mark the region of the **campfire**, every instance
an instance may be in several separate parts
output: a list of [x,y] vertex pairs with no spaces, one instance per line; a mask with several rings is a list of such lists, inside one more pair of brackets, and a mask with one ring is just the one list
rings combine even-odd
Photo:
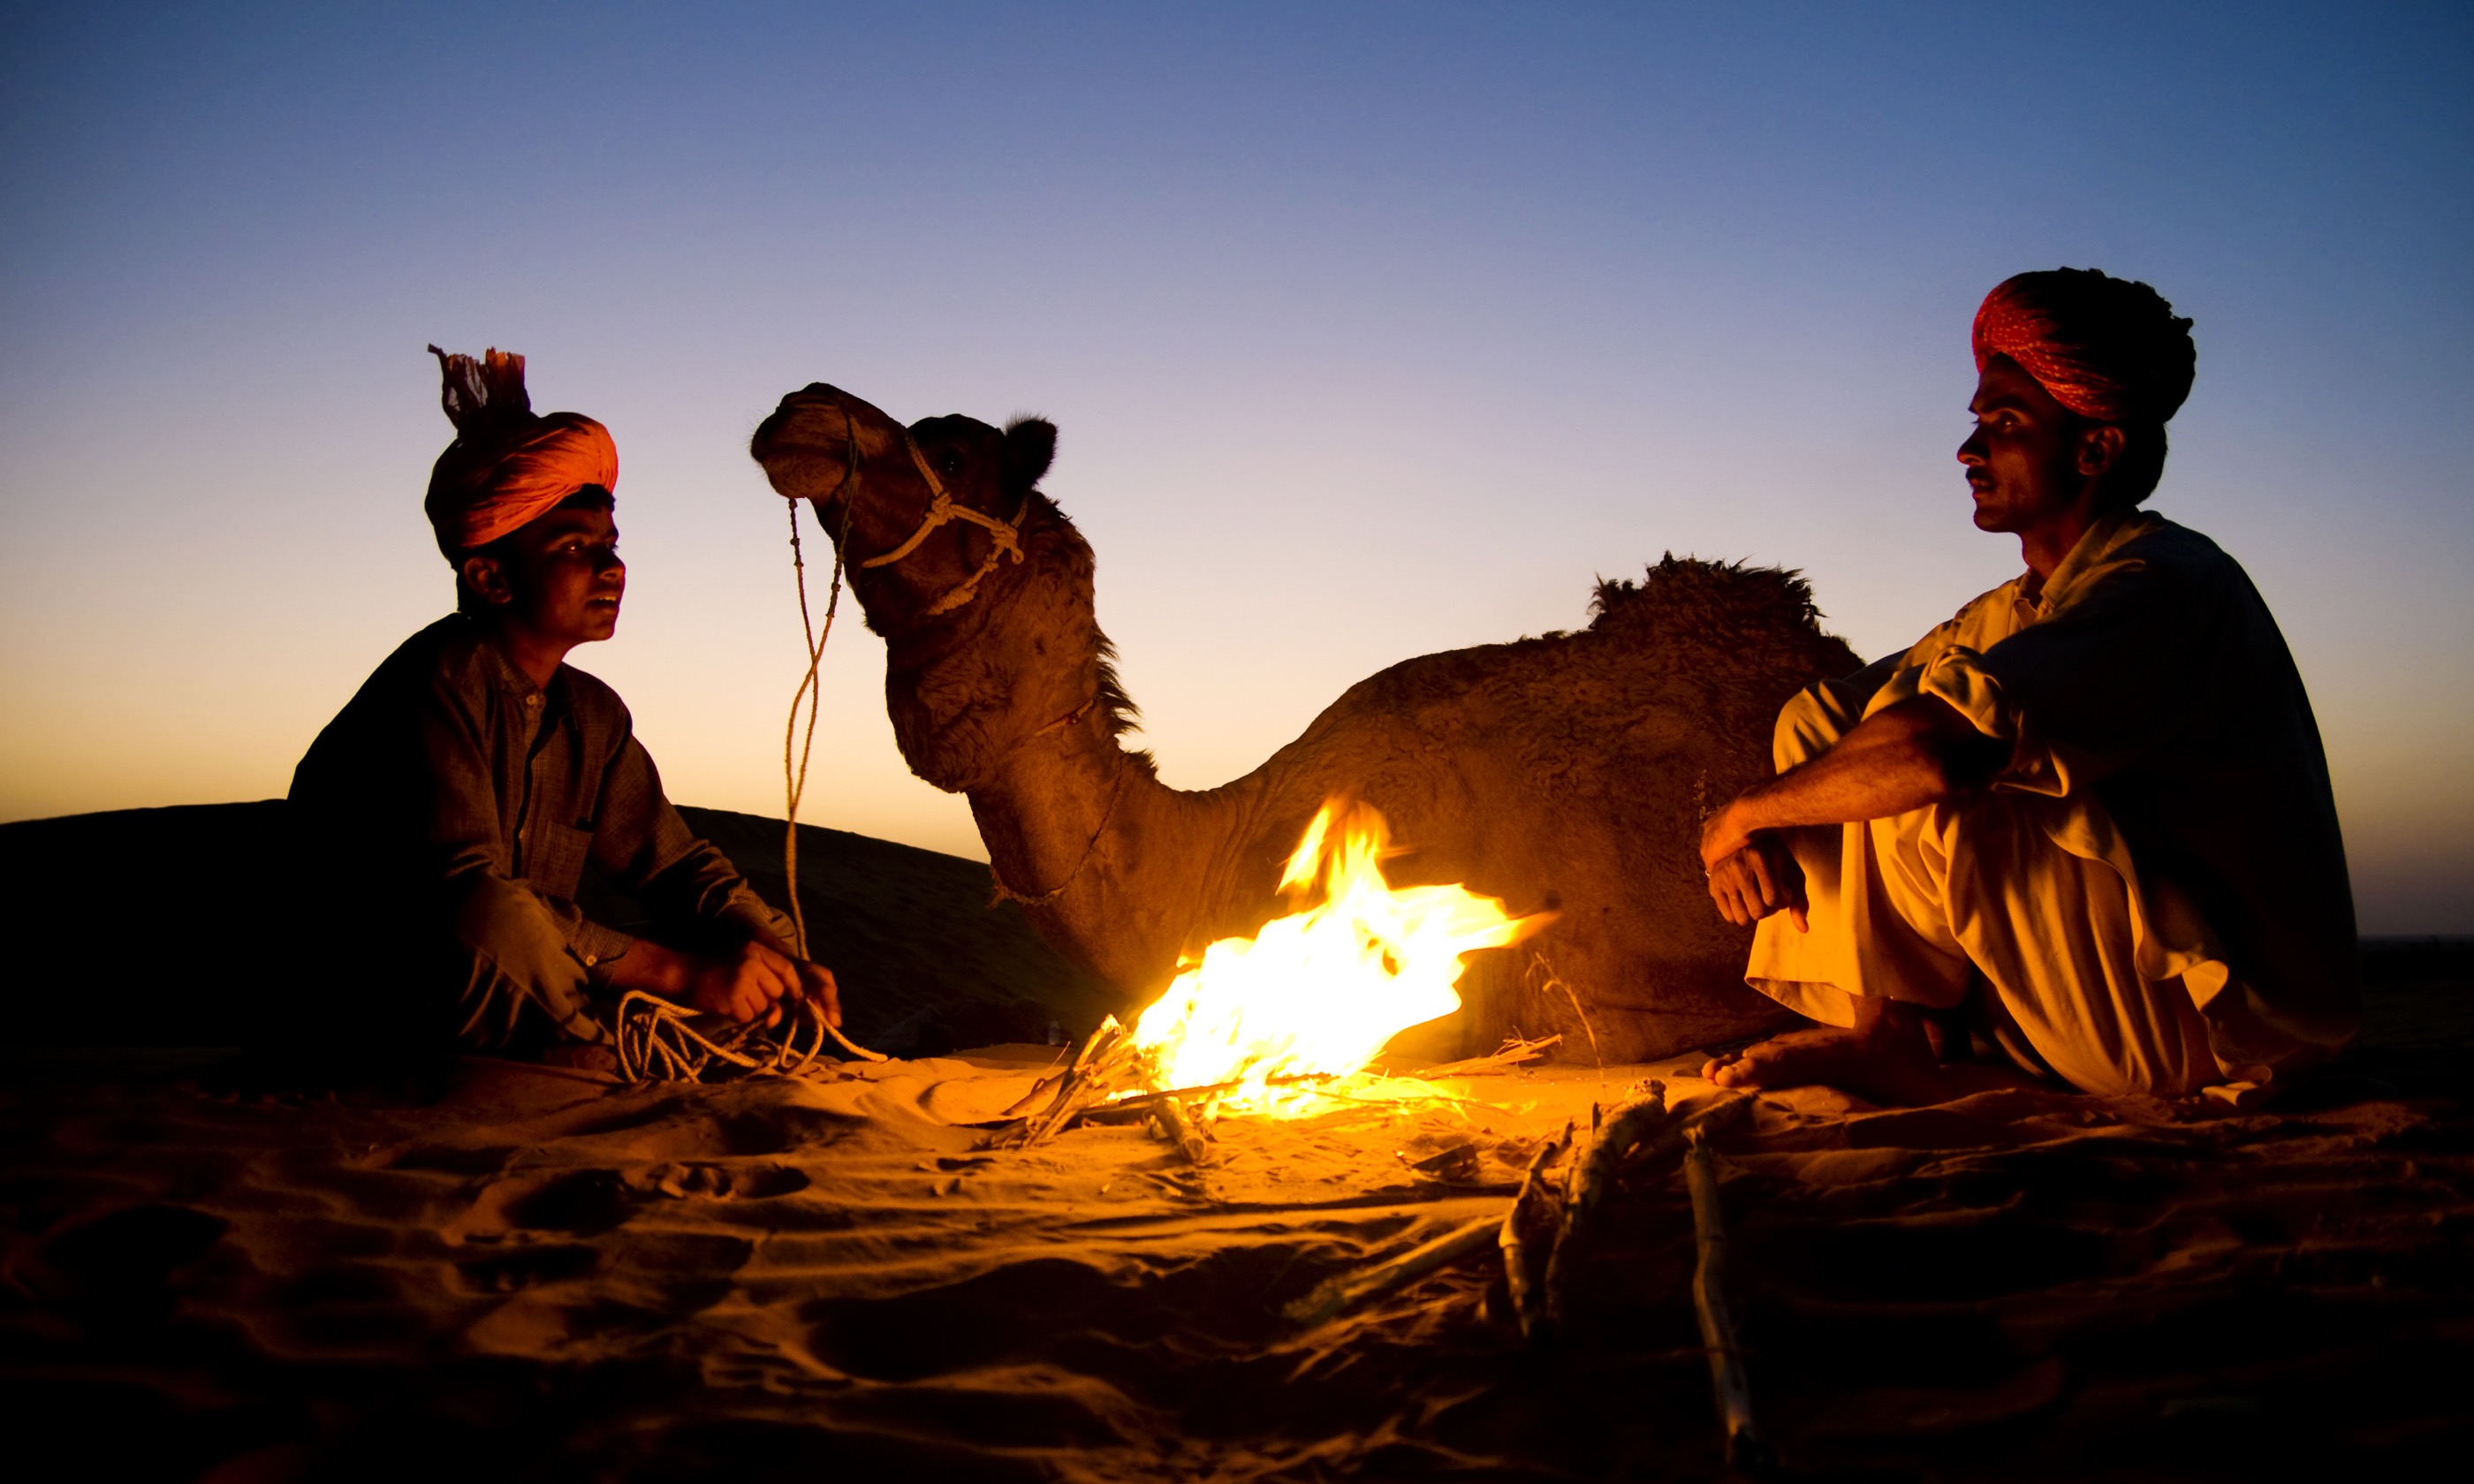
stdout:
[[[1083,1046],[1073,1066],[1026,1098],[1023,1141],[1043,1139],[1084,1116],[1142,1113],[1199,1156],[1193,1111],[1297,1117],[1323,1112],[1345,1085],[1352,1100],[1432,1096],[1434,1089],[1422,1080],[1376,1077],[1369,1069],[1399,1032],[1453,1013],[1462,1006],[1457,988],[1467,953],[1516,943],[1552,920],[1551,913],[1513,917],[1499,899],[1471,893],[1464,885],[1393,887],[1382,874],[1390,834],[1380,812],[1363,803],[1333,800],[1316,814],[1285,867],[1278,888],[1293,909],[1252,937],[1218,940],[1183,964],[1168,990],[1128,1028],[1109,1018]],[[1492,1065],[1535,1058],[1549,1043],[1529,1041],[1480,1061]]]
[[1254,938],[1221,939],[1184,965],[1164,994],[1137,1018],[1128,1044],[1144,1066],[1150,1090],[1207,1087],[1220,1108],[1274,1113],[1312,1106],[1316,1082],[1350,1076],[1370,1066],[1395,1034],[1460,1009],[1457,986],[1468,952],[1513,944],[1544,921],[1512,917],[1499,899],[1472,894],[1460,884],[1393,888],[1381,871],[1390,837],[1381,813],[1365,804],[1335,802],[1320,809],[1286,865],[1279,889],[1296,910],[1266,924]]

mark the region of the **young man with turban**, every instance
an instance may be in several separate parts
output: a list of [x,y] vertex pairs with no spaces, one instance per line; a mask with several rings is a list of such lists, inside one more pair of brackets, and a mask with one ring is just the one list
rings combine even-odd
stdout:
[[1783,710],[1774,738],[1777,774],[1709,819],[1702,847],[1713,899],[1732,922],[1757,924],[1747,982],[1821,1025],[1712,1060],[1707,1073],[1727,1087],[1827,1083],[1886,1102],[1923,1103],[2036,1076],[2095,1092],[2176,1096],[2270,1084],[2335,1053],[2360,1027],[2360,995],[2350,888],[2324,757],[2303,684],[2268,610],[2238,563],[2205,537],[2140,508],[2162,474],[2168,421],[2190,392],[2196,359],[2189,325],[2147,285],[2069,269],[2019,275],[1994,289],[1975,319],[1976,429],[1958,449],[1979,529],[2018,536],[2028,570],[1971,603],[1905,653],[1801,693]]
[[[413,635],[379,666],[298,764],[290,809],[345,933],[319,1002],[330,1016],[388,1027],[394,1037],[531,1054],[607,1039],[609,1001],[638,988],[734,1019],[778,1021],[786,1002],[811,996],[838,1024],[837,988],[831,972],[793,954],[790,927],[671,806],[622,702],[607,685],[563,662],[573,647],[613,636],[626,582],[614,520],[617,450],[603,425],[574,413],[532,414],[521,357],[491,350],[479,361],[436,350],[455,438],[434,467],[424,506],[442,552],[457,571],[457,610]],[[575,903],[587,869],[652,912],[654,937],[636,937],[589,918]]]

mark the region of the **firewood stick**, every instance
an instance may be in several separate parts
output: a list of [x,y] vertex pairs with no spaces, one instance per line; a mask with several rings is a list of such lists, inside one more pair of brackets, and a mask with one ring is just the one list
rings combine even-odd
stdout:
[[1545,1052],[1563,1040],[1560,1034],[1534,1041],[1515,1040],[1496,1052],[1485,1056],[1462,1060],[1418,1070],[1413,1075],[1424,1079],[1479,1074],[1504,1069],[1544,1057]]
[[1723,1220],[1713,1161],[1705,1130],[1696,1130],[1686,1137],[1684,1166],[1693,1211],[1698,1260],[1691,1287],[1695,1309],[1711,1374],[1714,1400],[1724,1433],[1726,1460],[1732,1469],[1748,1470],[1758,1464],[1763,1450],[1753,1420],[1747,1374],[1723,1288],[1729,1245]]
[[1572,1141],[1573,1125],[1568,1120],[1563,1135],[1543,1144],[1533,1158],[1512,1207],[1503,1219],[1497,1235],[1514,1316],[1524,1338],[1531,1336],[1539,1322],[1539,1290],[1532,1278],[1527,1244],[1520,1231],[1521,1214],[1546,1188],[1542,1171]]
[[1563,1233],[1567,1236],[1575,1224],[1602,1200],[1619,1161],[1665,1120],[1664,1084],[1652,1080],[1644,1092],[1618,1105],[1611,1113],[1599,1116],[1593,1104],[1593,1125],[1589,1137],[1579,1146],[1569,1166]]
[[1399,1257],[1364,1271],[1334,1276],[1284,1308],[1283,1312],[1291,1322],[1303,1326],[1319,1325],[1367,1301],[1398,1288],[1438,1270],[1465,1261],[1485,1251],[1492,1239],[1498,1240],[1503,1222],[1492,1215],[1469,1222],[1446,1235],[1425,1242]]
[[[1191,1101],[1247,1086],[1245,1078],[1219,1083],[1150,1092],[1112,1100],[1090,1111],[1112,1113],[1143,1111],[1163,1100]],[[1272,1087],[1296,1086],[1338,1080],[1334,1073],[1301,1073],[1266,1078],[1263,1085]]]
[[1758,1095],[1749,1091],[1739,1091],[1716,1101],[1677,1121],[1666,1129],[1631,1162],[1637,1167],[1655,1166],[1666,1158],[1680,1152],[1696,1132],[1713,1136],[1737,1121],[1750,1111]]
[[1652,1080],[1644,1093],[1624,1102],[1601,1120],[1593,1103],[1593,1128],[1567,1163],[1566,1194],[1554,1245],[1549,1254],[1544,1276],[1543,1313],[1549,1324],[1561,1326],[1577,1233],[1597,1209],[1613,1183],[1614,1172],[1624,1158],[1665,1120],[1664,1084]]
[[1020,1141],[1025,1148],[1060,1131],[1074,1113],[1105,1096],[1105,1088],[1098,1084],[1102,1074],[1110,1069],[1113,1058],[1130,1033],[1109,1015],[1087,1040],[1065,1077],[1059,1083],[1049,1107],[1027,1119]]
[[1072,1058],[1064,1065],[1038,1079],[1031,1090],[1006,1110],[1007,1116],[1026,1116],[1054,1097],[1083,1068],[1101,1041],[1117,1023],[1113,1015],[1108,1015],[1089,1039],[1076,1048]]
[[1163,1133],[1190,1163],[1199,1167],[1210,1162],[1211,1154],[1206,1137],[1181,1100],[1166,1096],[1152,1109],[1152,1116]]

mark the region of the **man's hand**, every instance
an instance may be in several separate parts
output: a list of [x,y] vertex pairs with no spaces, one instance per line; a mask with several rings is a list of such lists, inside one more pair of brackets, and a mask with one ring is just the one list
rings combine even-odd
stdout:
[[1979,733],[1966,717],[1938,697],[1917,697],[1868,716],[1822,755],[1744,791],[1705,823],[1700,850],[1713,901],[1729,922],[1746,926],[1783,909],[1790,912],[1800,930],[1807,928],[1803,876],[1778,832],[1787,828],[1867,821],[1962,797],[1987,782],[2007,755],[2010,744]]
[[1807,929],[1802,872],[1774,831],[1760,827],[1752,800],[1757,789],[1737,798],[1706,821],[1700,848],[1710,895],[1722,917],[1738,925],[1750,925],[1779,910],[1788,910],[1800,932]]
[[1766,832],[1750,837],[1748,844],[1724,856],[1708,869],[1710,893],[1721,915],[1734,924],[1749,926],[1780,910],[1786,910],[1799,932],[1809,930],[1803,874],[1783,842],[1775,834]]
[[1753,822],[1746,796],[1740,796],[1705,820],[1700,849],[1706,874],[1713,875],[1719,863],[1746,849],[1752,842],[1759,826]]
[[813,962],[798,961],[795,966],[799,973],[805,997],[818,1007],[828,1024],[837,1027],[843,1022],[838,1001],[837,983],[831,970]]
[[[762,1018],[768,1027],[779,1023],[782,1013],[781,1001],[787,997],[795,1003],[803,994],[803,969],[822,969],[798,964],[770,946],[751,941],[724,953],[690,955],[686,1001],[692,1009],[724,1016],[742,1023]],[[827,993],[832,993],[830,975],[826,975]]]
[[604,982],[619,990],[641,990],[679,1001],[699,1012],[724,1016],[743,1023],[761,1018],[769,1027],[780,1023],[784,1002],[813,1001],[831,1025],[841,1025],[837,984],[830,969],[800,959],[767,934],[729,949],[713,952],[685,952],[641,938],[623,955],[606,962]]

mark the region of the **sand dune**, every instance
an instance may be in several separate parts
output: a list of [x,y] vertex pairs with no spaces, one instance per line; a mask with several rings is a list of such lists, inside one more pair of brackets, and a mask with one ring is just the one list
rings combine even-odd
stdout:
[[[0,935],[20,945],[0,968],[12,1014],[2,1044],[111,1046],[252,1044],[270,1030],[269,963],[280,955],[297,860],[288,855],[281,801],[114,811],[0,825]],[[985,864],[821,826],[801,826],[801,898],[819,956],[837,971],[849,1028],[868,1042],[910,1054],[1045,1036],[1051,1022],[1078,1037],[1123,1004],[1115,992],[1038,941],[1015,906],[992,906]],[[723,850],[767,899],[784,905],[781,820],[685,807],[690,825]],[[633,925],[642,911],[588,878],[587,910],[615,925]]]

